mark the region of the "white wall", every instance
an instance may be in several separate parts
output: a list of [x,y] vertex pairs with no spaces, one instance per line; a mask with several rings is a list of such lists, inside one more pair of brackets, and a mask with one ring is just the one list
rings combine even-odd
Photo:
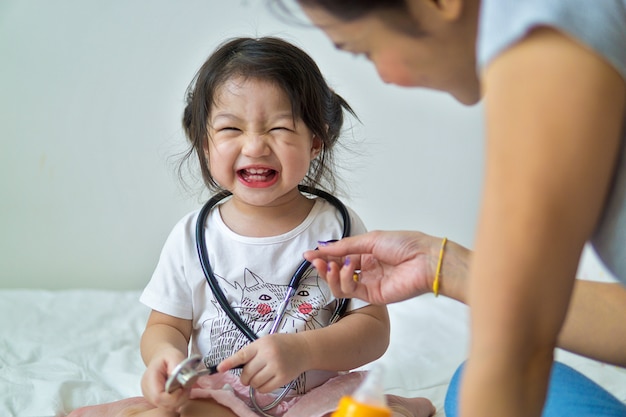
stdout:
[[280,21],[262,1],[176,0],[1,0],[0,11],[0,287],[58,288],[89,287],[128,289],[142,287],[149,278],[169,229],[184,213],[199,206],[201,197],[181,188],[171,156],[185,147],[179,121],[186,87],[203,61],[220,42],[232,36],[278,35],[301,46],[313,56],[331,83],[353,106],[363,121],[348,139],[358,145],[359,155],[344,155],[350,204],[363,218],[370,229],[416,229],[447,236],[471,247],[477,210],[482,160],[481,107],[463,107],[444,94],[383,85],[368,62],[335,50],[320,30]]

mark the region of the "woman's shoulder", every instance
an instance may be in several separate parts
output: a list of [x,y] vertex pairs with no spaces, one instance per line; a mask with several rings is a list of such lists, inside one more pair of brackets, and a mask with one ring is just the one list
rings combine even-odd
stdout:
[[588,47],[606,59],[626,78],[626,20],[626,0],[604,0],[590,3],[586,0],[483,0],[481,7],[477,49],[478,66],[482,69],[496,56],[525,37],[533,29],[539,27],[551,27],[564,33]]

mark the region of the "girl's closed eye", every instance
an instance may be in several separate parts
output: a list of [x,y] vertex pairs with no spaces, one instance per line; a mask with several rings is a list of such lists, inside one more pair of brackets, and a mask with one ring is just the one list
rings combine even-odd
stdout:
[[227,126],[222,126],[215,128],[215,133],[221,136],[230,136],[235,135],[243,131],[239,128],[234,126],[230,126],[226,125]]
[[282,131],[293,132],[295,131],[291,128],[284,126],[277,126],[271,128],[270,131]]

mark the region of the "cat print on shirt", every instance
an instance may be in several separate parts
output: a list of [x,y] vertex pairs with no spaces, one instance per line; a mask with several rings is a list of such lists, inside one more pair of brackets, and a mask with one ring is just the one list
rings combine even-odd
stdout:
[[[260,336],[268,334],[275,321],[278,310],[284,299],[288,286],[275,284],[266,282],[263,278],[246,268],[243,275],[243,285],[237,282],[229,282],[222,277],[216,275],[234,310],[255,333]],[[320,278],[311,267],[305,274],[295,294],[292,298],[277,331],[281,333],[290,333],[324,327],[329,321],[334,303],[327,306],[330,293],[326,286],[320,287]],[[206,365],[214,365],[237,351],[250,342],[246,337],[231,321],[221,308],[218,308],[219,316],[215,318],[206,320],[203,325],[204,330],[210,332],[210,339],[211,349],[204,359]],[[305,377],[303,373],[297,380],[294,388],[299,395],[305,392]],[[241,295],[238,299],[233,295],[239,290]],[[234,303],[233,298],[239,301]],[[217,301],[211,301],[217,305]]]

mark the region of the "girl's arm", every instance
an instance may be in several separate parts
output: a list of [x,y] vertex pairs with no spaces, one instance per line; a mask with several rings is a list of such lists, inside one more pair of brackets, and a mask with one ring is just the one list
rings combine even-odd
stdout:
[[370,305],[351,312],[333,325],[320,329],[288,334],[284,333],[265,336],[245,347],[219,364],[218,369],[221,373],[241,364],[245,364],[241,377],[242,383],[249,385],[262,392],[269,392],[289,382],[303,372],[314,369],[320,370],[341,371],[353,369],[379,358],[386,351],[389,341],[389,321],[386,307]]
[[386,306],[370,305],[352,311],[333,325],[313,331],[305,332],[300,334],[309,351],[307,369],[313,369],[337,371],[346,371],[359,367],[375,360],[383,355],[389,345],[390,325]]
[[172,411],[176,410],[187,399],[188,391],[178,390],[171,394],[165,393],[165,384],[169,375],[178,364],[187,357],[188,345],[190,339],[192,327],[191,320],[182,319],[167,315],[153,310],[150,315],[141,339],[141,354],[147,368],[142,378],[142,390],[145,398],[157,407]]
[[150,315],[141,339],[141,354],[145,364],[148,365],[153,357],[165,349],[172,349],[180,351],[183,355],[183,360],[187,355],[188,345],[190,340],[192,327],[191,320],[187,320],[178,318],[153,310]]
[[471,307],[472,340],[461,392],[461,411],[464,416],[539,416],[544,401],[553,352],[569,303],[580,253],[599,218],[615,166],[624,107],[625,90],[623,81],[614,69],[592,52],[558,32],[548,29],[537,29],[521,42],[494,60],[484,75],[487,140],[486,177],[475,251],[470,274],[468,300]]

